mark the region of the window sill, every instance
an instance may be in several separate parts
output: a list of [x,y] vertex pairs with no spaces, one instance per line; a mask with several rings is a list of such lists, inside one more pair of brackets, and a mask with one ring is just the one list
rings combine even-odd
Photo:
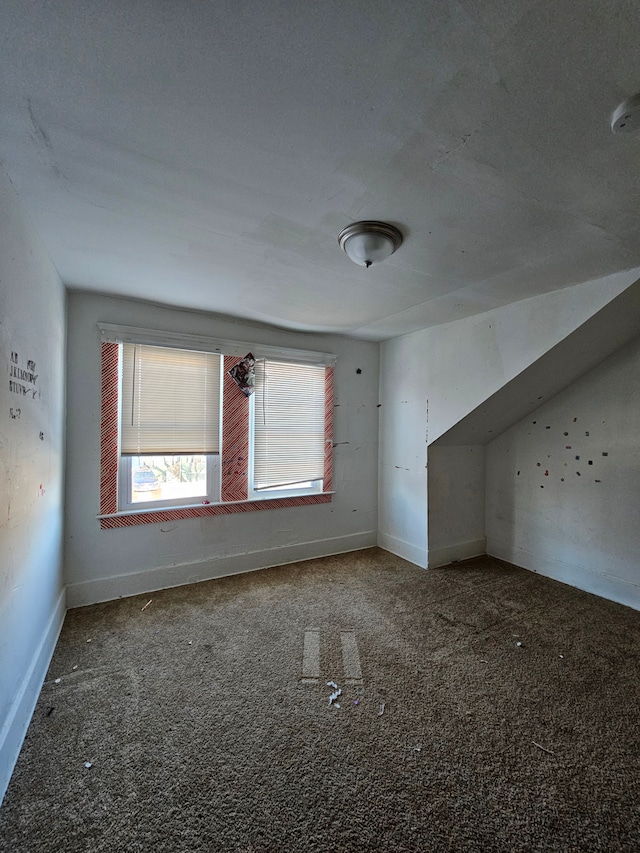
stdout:
[[278,498],[267,498],[210,504],[201,503],[176,507],[162,507],[120,511],[115,513],[98,515],[101,529],[108,529],[136,525],[171,521],[176,520],[238,513],[319,504],[331,502],[334,491]]

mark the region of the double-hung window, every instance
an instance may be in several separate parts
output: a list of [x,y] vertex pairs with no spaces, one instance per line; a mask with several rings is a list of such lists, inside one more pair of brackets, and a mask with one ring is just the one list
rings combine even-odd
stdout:
[[256,363],[255,392],[253,396],[250,484],[250,495],[259,498],[269,495],[280,496],[294,492],[298,494],[322,492],[325,454],[325,368],[321,365],[262,359]]
[[[102,325],[102,386],[100,515],[102,528],[172,519],[331,501],[332,477],[333,355],[131,328]],[[249,362],[256,367],[248,387],[238,381],[237,366]]]
[[220,494],[219,462],[221,419],[221,356],[215,353],[133,343],[122,343],[121,350],[119,508],[125,510],[140,508],[188,505],[206,501],[218,502]]

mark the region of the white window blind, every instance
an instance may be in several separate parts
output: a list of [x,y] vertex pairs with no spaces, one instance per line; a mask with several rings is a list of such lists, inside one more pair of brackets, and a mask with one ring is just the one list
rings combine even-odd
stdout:
[[254,400],[254,489],[258,490],[284,486],[309,481],[322,480],[324,471],[325,366],[268,360],[257,361]]
[[138,344],[123,343],[121,455],[169,454],[211,454],[219,452],[220,415],[220,355],[212,353]]

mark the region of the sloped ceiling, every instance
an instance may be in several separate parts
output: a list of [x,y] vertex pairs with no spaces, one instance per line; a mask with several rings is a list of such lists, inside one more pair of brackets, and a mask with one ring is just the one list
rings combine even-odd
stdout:
[[435,445],[486,445],[523,418],[537,409],[613,353],[640,335],[640,280],[629,287],[500,389],[435,441]]
[[[308,2],[169,0],[3,0],[0,11],[0,158],[66,285],[259,320],[287,328],[337,332],[379,340],[640,265],[637,205],[640,197],[640,137],[610,133],[609,118],[617,104],[640,89],[640,16],[635,1],[475,0]],[[362,218],[388,220],[402,229],[406,242],[388,262],[366,271],[353,265],[336,244],[340,228]]]

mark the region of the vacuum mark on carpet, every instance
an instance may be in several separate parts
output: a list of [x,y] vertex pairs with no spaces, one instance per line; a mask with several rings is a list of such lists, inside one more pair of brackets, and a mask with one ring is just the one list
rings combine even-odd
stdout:
[[[318,684],[320,677],[320,629],[314,628],[309,628],[305,630],[304,636],[301,683],[306,684]],[[363,685],[362,672],[355,631],[351,630],[342,630],[340,634],[343,667],[344,683],[348,685]]]
[[353,631],[340,631],[341,638],[343,665],[344,669],[345,683],[349,685],[357,685],[362,684],[362,674],[360,661],[355,632]]
[[301,683],[317,684],[320,674],[320,629],[310,628],[305,630],[303,651],[302,672]]

